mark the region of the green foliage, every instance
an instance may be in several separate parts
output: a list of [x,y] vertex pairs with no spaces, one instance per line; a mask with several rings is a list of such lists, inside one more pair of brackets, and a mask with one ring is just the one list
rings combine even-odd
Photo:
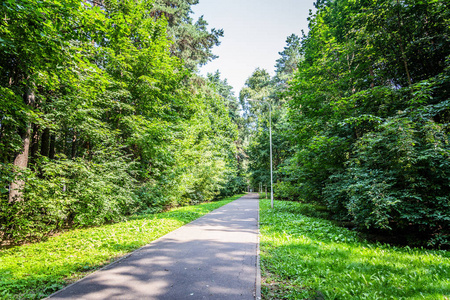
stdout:
[[207,76],[209,83],[211,87],[219,96],[223,98],[225,106],[228,107],[229,115],[230,119],[236,122],[239,117],[239,104],[236,98],[231,86],[228,84],[227,79],[222,80],[220,72],[218,70],[213,74],[208,72]]
[[299,188],[298,186],[291,183],[292,182],[284,181],[279,181],[281,182],[277,182],[274,186],[274,197],[278,199],[288,200],[293,201],[298,201],[300,193]]
[[227,196],[232,195],[246,191],[247,185],[247,180],[245,176],[239,175],[235,173],[232,173],[228,175],[228,179],[226,184],[221,188],[220,192],[220,196]]
[[192,11],[191,8],[192,5],[198,4],[199,0],[156,0],[151,13],[156,19],[161,18],[166,18],[169,26],[168,33],[173,40],[171,48],[171,52],[178,57],[183,60],[185,64],[189,69],[194,70],[197,66],[202,65],[217,57],[211,51],[212,47],[220,45],[219,38],[223,36],[223,30],[214,28],[208,32],[207,28],[208,22],[201,16],[195,23],[191,16]]
[[173,209],[167,212],[156,214],[143,214],[132,217],[126,221],[110,225],[97,226],[92,228],[71,230],[50,238],[44,242],[19,246],[0,250],[0,299],[34,299],[46,297],[70,283],[132,251],[139,248],[187,223],[192,221],[213,210],[238,198],[243,195],[238,195],[220,201],[193,206]]
[[[30,240],[38,240],[56,231],[69,226],[82,227],[102,224],[106,222],[117,222],[134,212],[140,207],[136,205],[137,198],[133,191],[136,184],[135,180],[132,176],[133,164],[118,153],[109,153],[100,156],[98,162],[88,162],[81,159],[69,160],[65,158],[49,161],[44,159],[41,164],[41,172],[40,176],[29,170],[21,174],[25,182],[24,197],[23,201],[8,202],[7,193],[1,198],[0,218],[2,226],[2,240],[12,243]],[[3,172],[9,171],[5,168]]]
[[[279,52],[280,58],[276,62],[275,68],[276,74],[273,80],[279,94],[285,92],[294,73],[298,69],[298,65],[302,58],[301,51],[301,39],[297,35],[293,34],[286,38],[286,46],[282,52]],[[286,100],[281,98],[280,100]]]
[[155,180],[147,182],[137,189],[136,194],[138,199],[139,207],[142,211],[142,213],[157,213],[162,211],[168,207],[174,206],[173,199],[171,199],[171,195],[167,193],[167,186],[163,185],[162,182],[156,181]]
[[436,122],[414,123],[406,118],[395,118],[382,123],[376,132],[366,133],[355,145],[354,156],[348,163],[345,173],[331,176],[327,189],[326,198],[335,209],[344,203],[348,211],[356,223],[366,227],[407,229],[413,225],[420,231],[424,231],[432,235],[428,237],[430,244],[448,245],[447,234],[450,230],[448,215],[449,207],[448,196],[450,183],[448,159],[450,155],[448,136]]
[[[229,86],[217,73],[214,80],[200,78],[189,71],[213,58],[211,50],[222,34],[221,30],[206,31],[206,21],[201,18],[195,25],[190,18],[191,6],[197,1],[86,1],[48,1],[22,0],[5,2],[0,8],[0,96],[0,154],[1,172],[0,235],[2,240],[12,243],[39,239],[55,231],[72,226],[83,227],[118,221],[138,211],[159,211],[174,206],[213,200],[239,175],[234,161],[235,153],[236,126],[232,119],[232,110],[221,93],[230,92]],[[26,183],[14,201],[8,200],[8,187],[22,179]],[[19,166],[15,159],[22,154],[28,153]],[[226,193],[241,189],[233,183]]]
[[330,221],[318,218],[322,212],[315,210],[313,205],[291,202],[275,201],[274,210],[270,209],[270,200],[261,200],[260,206],[261,259],[262,277],[262,295],[263,299],[348,299],[445,299],[450,293],[449,271],[450,267],[450,254],[446,251],[436,251],[405,247],[397,247],[379,243],[375,244],[359,239],[356,232],[336,226]]
[[301,59],[285,97],[290,98],[289,109],[290,137],[295,146],[295,154],[280,170],[285,180],[298,187],[298,198],[308,202],[325,203],[335,214],[335,218],[352,222],[359,228],[380,229],[398,233],[417,232],[416,243],[447,247],[450,228],[449,211],[448,150],[449,129],[448,98],[450,41],[448,37],[449,31],[448,4],[437,1],[357,1],[335,0],[318,2],[316,15],[311,16],[308,35],[303,37],[300,46]]
[[[286,109],[279,97],[285,88],[286,80],[293,74],[290,69],[280,62],[278,75],[282,74],[283,80],[276,76],[272,79],[267,71],[262,69],[256,69],[246,82],[246,86],[240,91],[240,98],[241,104],[244,110],[244,117],[241,131],[246,145],[246,153],[249,157],[248,162],[248,171],[251,175],[250,180],[250,185],[256,187],[262,184],[266,186],[270,185],[270,125],[272,133],[272,160],[274,176],[274,182],[278,181],[283,176],[276,170],[284,165],[285,161],[291,157],[292,153],[291,144],[288,137],[289,126],[289,121],[286,115]],[[295,46],[292,50],[289,45],[283,54],[283,60],[295,60]]]

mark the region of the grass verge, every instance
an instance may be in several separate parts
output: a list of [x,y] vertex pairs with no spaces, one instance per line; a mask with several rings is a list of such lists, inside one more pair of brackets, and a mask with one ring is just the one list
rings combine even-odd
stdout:
[[319,218],[321,212],[314,212],[312,206],[293,202],[276,201],[272,211],[269,200],[260,200],[260,241],[262,277],[263,277],[262,288],[263,299],[384,299],[441,299],[450,300],[450,252],[403,247],[396,247],[379,243],[375,244],[360,240],[355,232],[336,226],[330,221]]
[[237,195],[220,201],[173,209],[163,213],[136,216],[125,222],[91,228],[73,230],[51,238],[44,242],[26,245],[0,250],[0,299],[39,299],[47,296],[82,277],[132,251],[137,249],[162,236],[238,198],[243,195]]

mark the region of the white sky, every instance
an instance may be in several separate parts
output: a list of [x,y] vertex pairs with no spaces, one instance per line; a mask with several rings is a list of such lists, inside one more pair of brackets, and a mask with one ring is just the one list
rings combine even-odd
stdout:
[[219,57],[201,68],[200,74],[204,75],[220,70],[222,79],[226,78],[234,90],[237,97],[246,80],[257,67],[265,69],[273,76],[276,60],[280,57],[278,53],[282,51],[286,45],[286,38],[293,33],[301,36],[302,28],[307,34],[309,10],[314,8],[313,4],[314,0],[200,0],[199,4],[192,7],[194,13],[193,17],[195,22],[202,15],[209,24],[209,28],[224,29],[224,36],[221,40],[221,46],[213,48],[213,53]]

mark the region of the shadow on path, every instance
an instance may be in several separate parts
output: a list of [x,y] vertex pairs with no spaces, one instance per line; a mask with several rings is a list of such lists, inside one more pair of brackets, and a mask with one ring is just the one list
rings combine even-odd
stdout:
[[258,216],[258,194],[253,193],[247,195],[212,212],[176,230],[140,249],[123,259],[116,262],[49,297],[51,299],[255,299],[257,274]]

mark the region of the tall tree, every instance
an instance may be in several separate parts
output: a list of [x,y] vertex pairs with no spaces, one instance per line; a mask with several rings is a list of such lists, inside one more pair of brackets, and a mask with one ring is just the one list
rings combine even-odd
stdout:
[[223,30],[213,28],[209,32],[207,28],[208,22],[201,16],[195,23],[191,16],[192,12],[191,7],[199,2],[199,0],[156,0],[151,14],[157,18],[163,17],[167,18],[169,27],[168,33],[174,42],[171,48],[172,53],[183,60],[186,66],[191,70],[196,69],[197,66],[206,64],[209,61],[217,57],[212,52],[212,47],[220,45],[219,38],[223,36]]
[[[214,199],[236,176],[235,155],[236,126],[230,118],[237,112],[224,99],[233,97],[227,83],[216,77],[224,89],[214,90],[208,80],[200,78],[186,67],[186,62],[174,55],[173,41],[183,36],[172,36],[169,31],[191,26],[195,33],[214,36],[182,17],[173,20],[172,27],[167,17],[156,16],[154,1],[45,1],[24,0],[17,2],[6,1],[0,8],[0,12],[4,17],[0,22],[0,93],[4,99],[0,103],[0,229],[0,238],[11,242],[42,237],[52,231],[66,226],[86,226],[119,220],[139,210],[157,210],[169,206]],[[204,60],[211,57],[210,46],[200,39],[198,51]],[[181,14],[188,18],[191,2],[183,2]],[[202,61],[195,57],[191,61],[192,67]],[[11,192],[4,188],[12,186]]]
[[299,36],[293,34],[286,38],[286,45],[283,51],[279,52],[280,58],[276,60],[275,69],[276,74],[274,79],[281,89],[286,88],[288,82],[292,77],[294,73],[298,68],[298,65],[302,57],[301,52],[301,41]]
[[244,108],[244,137],[247,142],[246,151],[248,157],[248,170],[250,174],[251,184],[256,186],[262,183],[267,186],[270,184],[270,147],[269,126],[272,126],[273,170],[275,175],[273,180],[277,181],[280,178],[277,170],[290,155],[290,145],[285,134],[286,124],[286,108],[280,100],[281,94],[276,78],[272,78],[266,70],[258,69],[247,79],[245,87],[240,91],[240,100]]
[[[36,130],[38,126],[31,125],[44,122],[41,108],[46,98],[46,93],[55,90],[59,76],[63,73],[61,66],[66,65],[67,56],[74,54],[72,40],[76,39],[82,40],[87,38],[86,33],[94,22],[98,21],[99,15],[86,8],[78,1],[63,1],[58,5],[52,2],[48,3],[30,0],[22,0],[15,3],[11,2],[5,2],[0,9],[0,13],[5,17],[0,21],[0,44],[2,55],[0,62],[2,92],[5,96],[5,101],[2,101],[2,118],[7,122],[2,122],[2,141],[7,140],[14,141],[10,143],[2,143],[2,153],[13,153],[15,166],[19,169],[25,169],[28,164],[28,158],[30,151],[32,127]],[[22,198],[18,190],[23,185],[20,180],[12,180],[9,199]],[[71,56],[71,62],[77,57]],[[9,157],[3,157],[8,161]]]
[[447,121],[449,108],[447,104],[449,49],[448,3],[436,1],[359,1],[334,0],[317,2],[318,11],[310,20],[310,30],[301,43],[302,59],[289,89],[289,113],[292,139],[297,146],[296,155],[286,173],[298,187],[298,197],[308,201],[317,201],[327,204],[338,218],[354,221],[357,226],[397,231],[422,232],[422,237],[431,244],[448,244],[449,221],[441,216],[450,210],[448,202],[449,181],[443,178],[447,175],[448,137]]

